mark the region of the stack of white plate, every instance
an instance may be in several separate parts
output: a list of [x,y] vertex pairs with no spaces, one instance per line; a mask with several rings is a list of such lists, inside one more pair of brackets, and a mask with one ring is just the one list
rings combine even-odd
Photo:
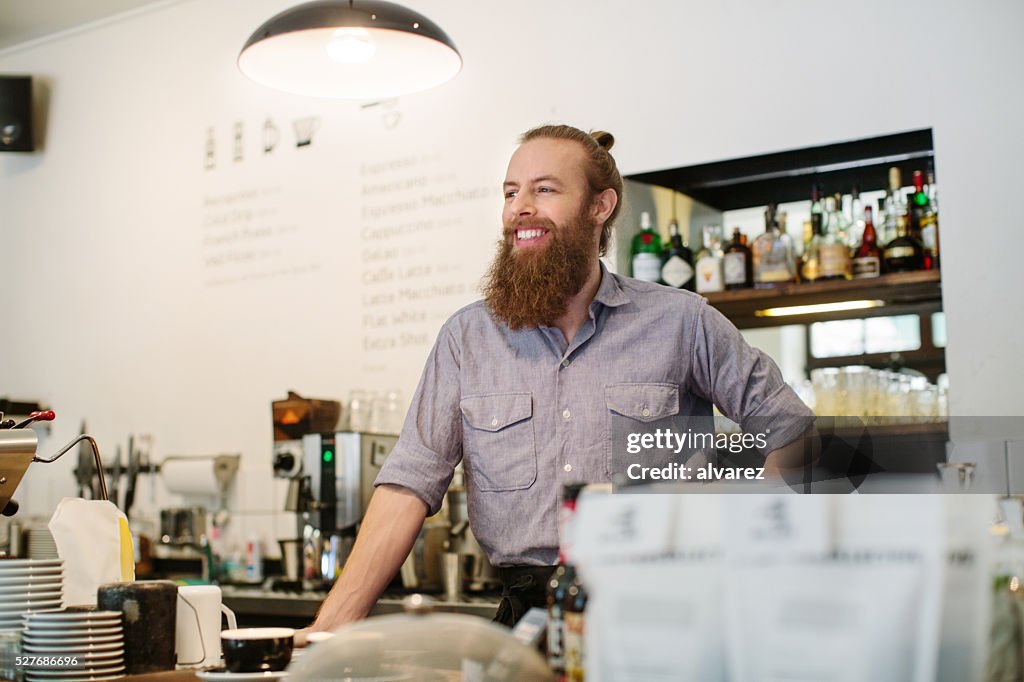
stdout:
[[[22,638],[22,655],[31,659],[24,669],[26,682],[84,681],[113,679],[125,676],[122,613],[116,611],[80,610],[28,614],[24,617],[25,629]],[[49,660],[49,665],[32,665],[32,656],[41,661]],[[74,658],[75,664],[53,665],[55,659],[59,662]]]
[[24,559],[1,559],[0,564],[0,629],[20,629],[22,625],[22,616],[27,613],[57,609],[61,608],[63,585],[63,561],[59,559],[44,560]]
[[29,529],[27,533],[28,557],[32,559],[46,560],[59,558],[58,551],[52,535],[48,528],[38,528],[34,529]]

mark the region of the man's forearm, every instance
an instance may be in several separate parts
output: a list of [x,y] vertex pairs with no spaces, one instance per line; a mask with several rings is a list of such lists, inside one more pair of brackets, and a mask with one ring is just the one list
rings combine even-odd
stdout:
[[337,581],[320,608],[311,630],[333,630],[340,626],[366,617],[381,594],[399,569],[411,550],[425,518],[427,509],[423,501],[407,489],[383,484],[376,489],[369,505],[354,547]]

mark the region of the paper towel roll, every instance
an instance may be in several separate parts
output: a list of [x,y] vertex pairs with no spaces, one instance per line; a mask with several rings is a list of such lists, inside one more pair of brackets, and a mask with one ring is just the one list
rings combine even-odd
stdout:
[[191,494],[214,495],[218,494],[219,490],[214,470],[214,458],[202,458],[186,459],[166,459],[161,465],[160,472],[167,489],[171,492],[181,494]]

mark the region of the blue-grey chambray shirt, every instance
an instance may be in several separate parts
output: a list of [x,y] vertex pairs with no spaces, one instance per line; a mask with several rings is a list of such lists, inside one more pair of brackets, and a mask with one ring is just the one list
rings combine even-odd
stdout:
[[[417,494],[435,514],[440,508],[458,462],[464,462],[471,528],[494,565],[551,565],[558,559],[557,511],[564,482],[606,482],[612,479],[612,414],[630,416],[711,415],[712,403],[735,422],[774,415],[809,415],[813,414],[784,382],[778,368],[766,354],[748,345],[734,326],[699,295],[612,274],[602,266],[602,280],[586,321],[569,345],[555,326],[513,331],[493,317],[482,301],[459,310],[443,325],[426,365],[396,447],[386,460],[374,484],[399,484]],[[801,434],[779,429],[770,435],[766,452],[783,446]]]

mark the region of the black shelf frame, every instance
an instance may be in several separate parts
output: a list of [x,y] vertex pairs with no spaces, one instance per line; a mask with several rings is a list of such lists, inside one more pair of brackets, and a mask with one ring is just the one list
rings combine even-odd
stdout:
[[925,170],[934,158],[933,137],[930,128],[870,138],[689,166],[628,175],[628,180],[660,186],[675,190],[720,211],[739,209],[809,199],[812,182],[822,183],[827,194],[842,191],[846,195],[855,184],[861,192],[883,190],[888,187],[888,169],[894,165],[900,168],[904,185],[908,184],[914,170]]

